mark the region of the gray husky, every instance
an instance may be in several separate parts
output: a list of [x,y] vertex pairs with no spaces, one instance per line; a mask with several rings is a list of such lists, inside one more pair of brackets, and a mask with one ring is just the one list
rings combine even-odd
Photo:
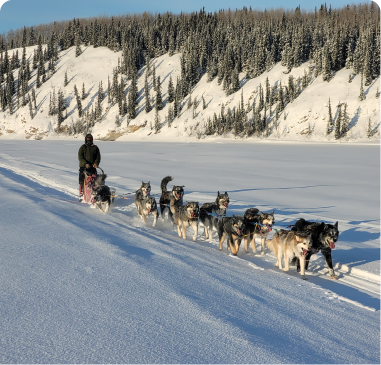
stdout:
[[176,207],[180,207],[184,205],[183,204],[184,186],[173,186],[172,191],[167,191],[167,186],[168,182],[172,181],[174,177],[168,176],[161,181],[161,189],[162,193],[160,197],[160,209],[163,222],[164,222],[164,216],[167,211],[170,222],[174,223],[173,216],[174,216]]
[[149,196],[151,191],[151,187],[150,182],[146,183],[145,184],[142,180],[142,184],[141,186],[136,192],[134,197],[135,205],[138,199],[139,200],[145,198]]
[[146,223],[146,219],[151,213],[154,217],[154,221],[152,226],[155,227],[157,222],[157,220],[159,213],[157,208],[157,204],[155,198],[150,196],[148,196],[141,199],[139,199],[135,201],[137,207],[138,213],[139,217],[140,216],[144,223]]
[[180,207],[176,206],[174,218],[174,223],[177,225],[179,237],[186,239],[186,231],[189,226],[192,226],[193,230],[194,230],[193,241],[195,241],[197,237],[198,229],[199,207],[198,202],[186,202],[186,204]]
[[218,231],[218,219],[226,215],[226,210],[229,204],[229,197],[227,192],[221,195],[218,190],[216,201],[209,203],[205,203],[201,206],[200,211],[200,219],[204,226],[205,233],[206,239],[212,239],[212,235],[213,227]]
[[237,217],[233,215],[232,217],[221,217],[218,222],[219,249],[222,250],[222,246],[226,237],[227,239],[227,246],[228,250],[231,248],[232,254],[236,256],[239,250],[240,244],[244,234],[245,228],[245,222],[242,216]]
[[250,208],[245,211],[244,218],[246,224],[244,241],[245,243],[245,251],[248,252],[248,243],[251,242],[253,253],[257,253],[255,242],[255,238],[260,237],[261,239],[261,254],[264,255],[265,245],[265,241],[268,234],[272,231],[272,226],[275,222],[274,211],[270,213],[260,213],[257,208]]

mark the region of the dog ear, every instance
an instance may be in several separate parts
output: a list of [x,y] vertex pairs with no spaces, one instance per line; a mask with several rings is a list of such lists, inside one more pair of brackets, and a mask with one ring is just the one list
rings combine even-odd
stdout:
[[229,195],[228,194],[225,190],[225,195]]
[[217,194],[218,198],[220,196],[220,192],[218,190]]
[[270,215],[274,216],[275,208],[270,214]]
[[338,229],[338,220],[334,225],[335,228]]
[[323,222],[320,224],[320,227],[324,230],[328,229],[327,228],[326,224]]

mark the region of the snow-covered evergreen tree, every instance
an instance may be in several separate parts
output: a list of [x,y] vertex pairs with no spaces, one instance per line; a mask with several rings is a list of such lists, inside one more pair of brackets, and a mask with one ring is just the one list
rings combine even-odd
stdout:
[[335,139],[337,140],[341,138],[341,130],[342,114],[341,105],[339,105],[338,108],[339,108],[337,117],[335,122],[335,126],[334,135]]
[[363,85],[363,75],[361,72],[361,77],[360,92],[358,99],[361,101],[363,101],[365,98],[364,90]]

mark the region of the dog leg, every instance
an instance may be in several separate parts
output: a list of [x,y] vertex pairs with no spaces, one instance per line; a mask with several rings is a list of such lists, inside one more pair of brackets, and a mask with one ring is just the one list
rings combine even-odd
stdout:
[[193,241],[196,241],[198,232],[198,223],[197,221],[192,223],[192,227],[194,231]]
[[244,248],[246,253],[248,253],[248,242],[250,234],[247,235],[249,236],[245,236],[244,239]]
[[178,236],[181,237],[182,237],[181,224],[180,220],[179,219],[177,226],[178,232]]
[[154,221],[152,227],[155,227],[157,223],[158,216],[158,212],[154,212],[156,213],[153,213],[154,217]]
[[333,279],[337,280],[338,278],[337,274],[336,276],[333,267],[331,252],[331,249],[322,249],[321,252],[323,254],[324,258],[329,270],[329,272],[331,279]]
[[265,243],[266,237],[262,237],[261,240],[261,255],[265,255]]
[[285,266],[284,271],[289,271],[289,259],[287,254],[287,250],[285,250],[284,253],[284,262]]
[[255,242],[255,237],[256,237],[255,233],[251,233],[253,234],[250,234],[250,239],[254,255],[255,254],[257,254],[257,252]]
[[205,221],[204,228],[206,240],[207,239],[209,238],[208,230],[206,224],[206,223]]
[[278,247],[277,256],[279,268],[281,270],[283,270],[282,265],[282,261],[283,251],[281,247]]
[[301,271],[300,271],[302,279],[305,280],[307,279],[305,275],[305,258],[304,256],[300,258],[301,267]]
[[219,243],[219,250],[223,250],[222,249],[223,242],[225,238],[225,233],[223,232],[220,238]]
[[186,239],[186,231],[187,227],[184,223],[183,221],[182,226],[182,235],[183,239]]

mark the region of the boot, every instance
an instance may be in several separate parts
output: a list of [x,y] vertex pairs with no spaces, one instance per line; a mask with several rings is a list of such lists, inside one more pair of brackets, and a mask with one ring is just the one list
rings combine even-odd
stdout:
[[79,188],[79,202],[83,202],[83,187],[80,183]]

